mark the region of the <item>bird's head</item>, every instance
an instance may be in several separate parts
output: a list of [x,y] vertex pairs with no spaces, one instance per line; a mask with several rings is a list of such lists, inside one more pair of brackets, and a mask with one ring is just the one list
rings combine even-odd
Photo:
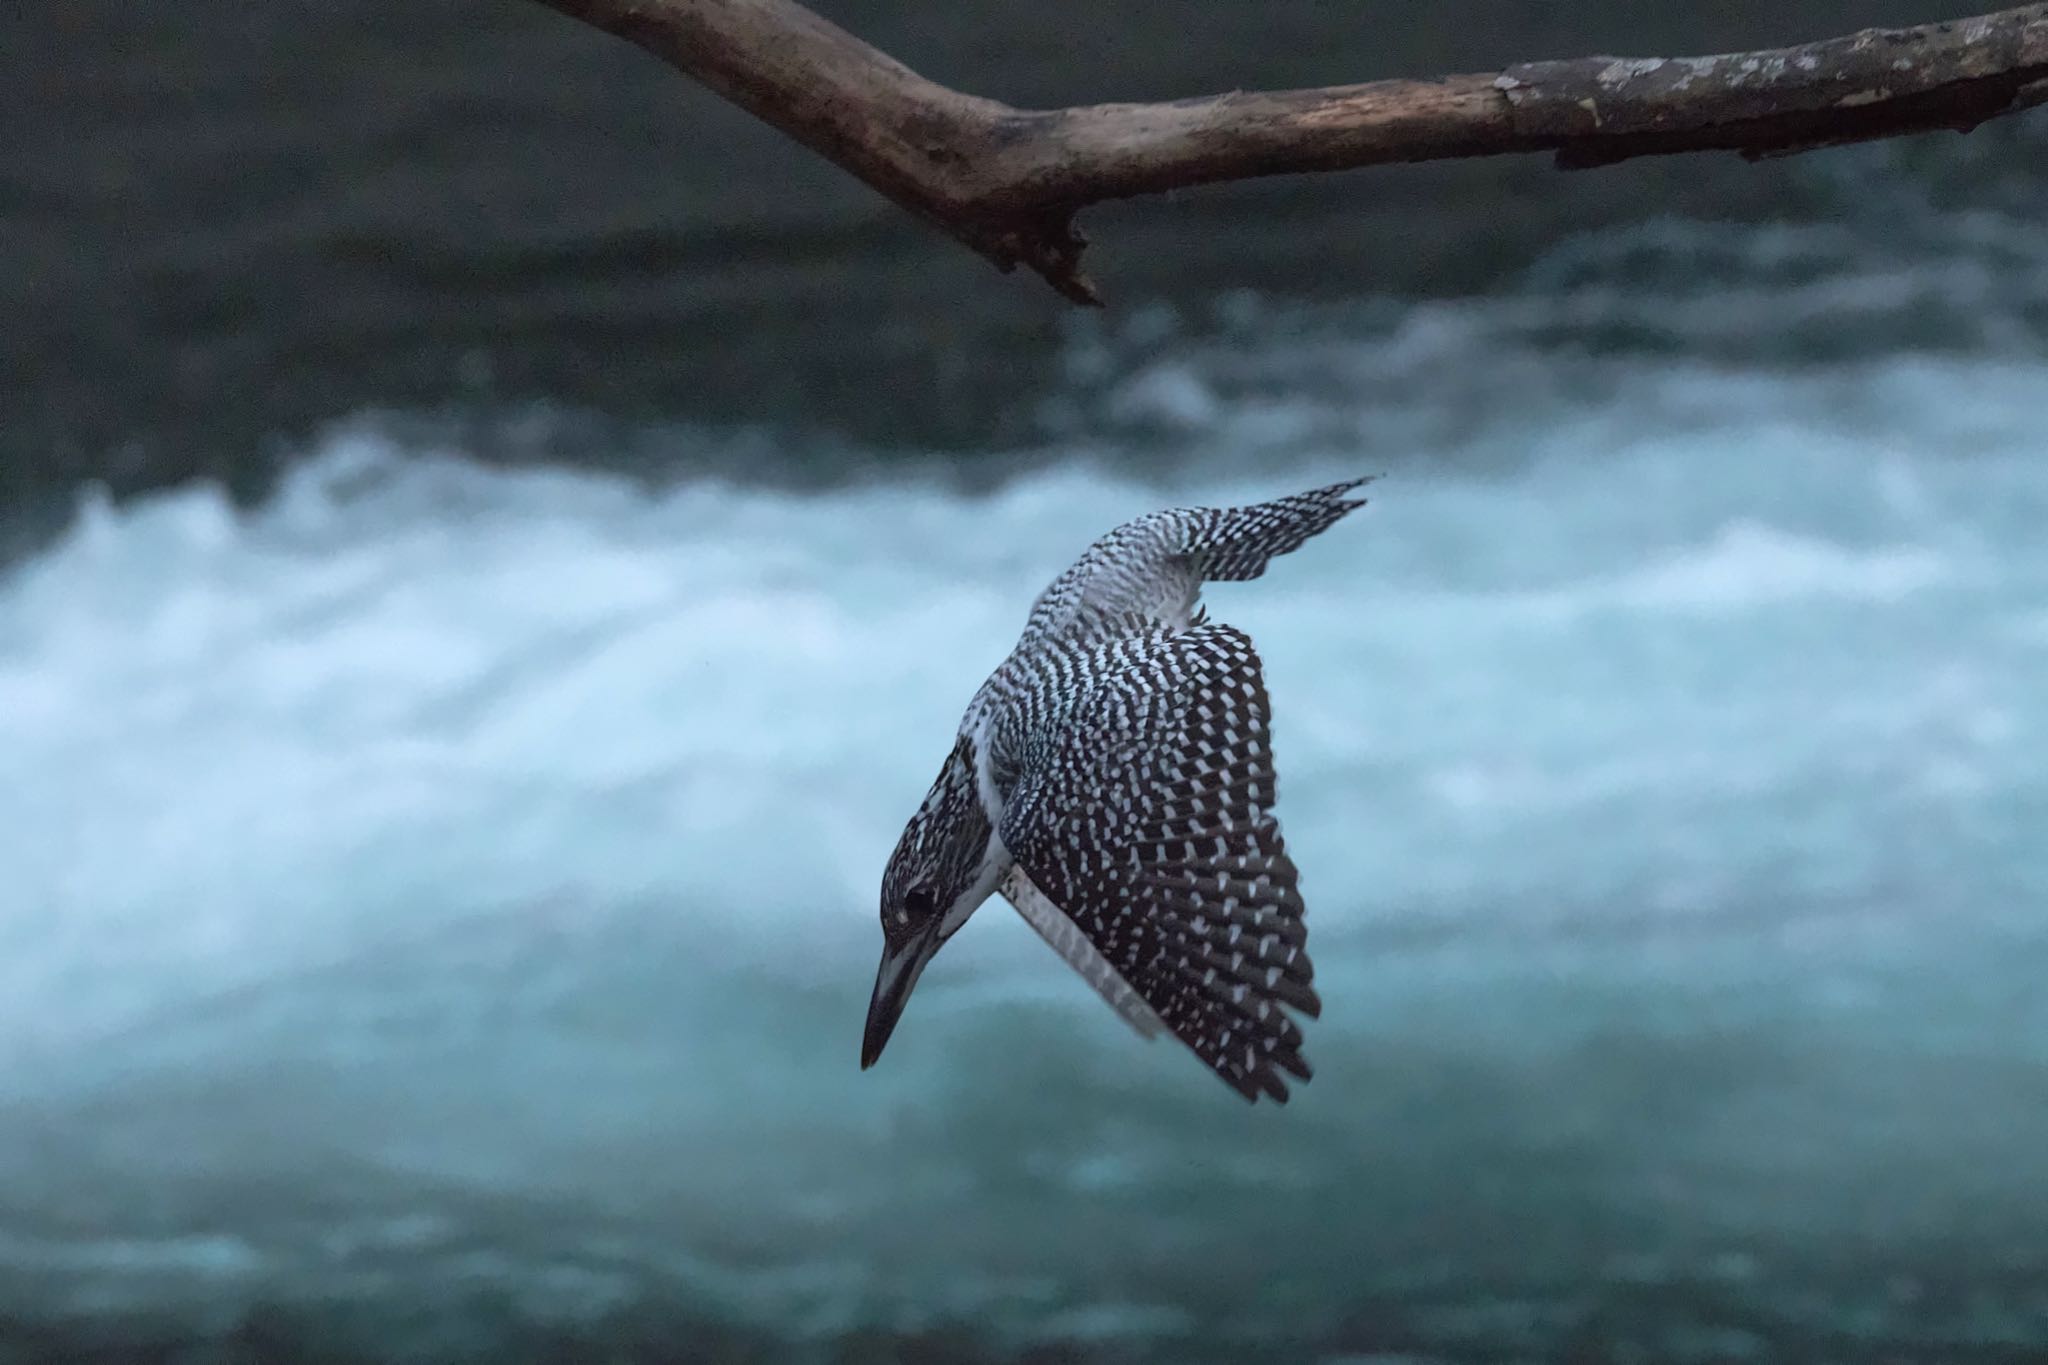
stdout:
[[883,876],[880,909],[884,948],[864,1034],[861,1064],[864,1070],[878,1060],[926,963],[994,888],[993,828],[979,791],[973,742],[963,735],[957,743],[917,813],[907,825]]

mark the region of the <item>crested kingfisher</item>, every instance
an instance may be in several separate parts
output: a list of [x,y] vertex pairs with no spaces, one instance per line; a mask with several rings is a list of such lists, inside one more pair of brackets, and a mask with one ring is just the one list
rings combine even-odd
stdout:
[[999,892],[1144,1037],[1171,1033],[1246,1100],[1288,1100],[1286,1077],[1309,1080],[1301,1029],[1288,1012],[1319,1015],[1297,875],[1276,820],[1269,698],[1250,637],[1197,608],[1203,582],[1249,580],[1357,507],[1356,480],[1252,506],[1159,510],[1108,532],[1038,596],[1018,644],[971,700],[938,778],[904,831],[883,875],[880,903],[884,948],[863,1037],[862,1069],[879,1059],[927,962],[992,893]]

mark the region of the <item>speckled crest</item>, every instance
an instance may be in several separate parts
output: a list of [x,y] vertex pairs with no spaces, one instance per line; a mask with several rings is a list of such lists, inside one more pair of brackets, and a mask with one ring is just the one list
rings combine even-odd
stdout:
[[912,890],[926,889],[927,916],[942,914],[946,901],[970,884],[993,830],[992,815],[985,807],[978,790],[976,744],[969,735],[960,735],[920,809],[905,828],[883,878],[882,898],[884,935],[893,940],[921,926],[907,907],[913,903]]
[[[1197,605],[1204,581],[1247,581],[1358,506],[1358,480],[1247,507],[1174,509],[1139,518],[1106,534],[1039,596],[1018,645],[969,703],[954,754],[905,836],[885,878],[884,921],[888,928],[890,895],[942,865],[978,899],[997,883],[1041,933],[1141,1032],[1170,1031],[1245,1098],[1287,1099],[1286,1076],[1307,1080],[1300,1025],[1288,1013],[1319,1014],[1297,876],[1271,809],[1276,798],[1270,706],[1258,655],[1244,632],[1206,620]],[[953,865],[980,859],[971,876]],[[953,907],[955,923],[974,907]]]

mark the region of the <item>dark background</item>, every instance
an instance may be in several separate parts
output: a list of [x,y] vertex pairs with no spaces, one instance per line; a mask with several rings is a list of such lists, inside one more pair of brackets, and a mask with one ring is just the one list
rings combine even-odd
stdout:
[[[17,526],[61,514],[81,479],[101,479],[118,494],[212,474],[248,497],[318,425],[365,409],[471,416],[549,404],[546,436],[472,438],[481,458],[550,454],[663,464],[644,449],[619,457],[618,425],[680,418],[799,427],[852,436],[871,448],[995,449],[1034,438],[1066,335],[1083,321],[1034,280],[1005,277],[635,48],[521,1],[134,5],[118,0],[68,0],[16,8],[0,56],[0,490]],[[1869,24],[1945,17],[1909,0],[1743,0],[1713,5],[1466,0],[1450,7],[1320,0],[1123,0],[1051,7],[1014,0],[942,5],[840,1],[823,11],[933,78],[1026,106],[1461,71],[1586,52],[1691,52],[1791,42]],[[1280,297],[1448,296],[1498,289],[1565,233],[1656,215],[1732,220],[1807,219],[1839,210],[1838,194],[1791,166],[1716,156],[1659,160],[1564,177],[1540,157],[1391,169],[1209,189],[1090,211],[1093,269],[1118,311],[1242,286]]]

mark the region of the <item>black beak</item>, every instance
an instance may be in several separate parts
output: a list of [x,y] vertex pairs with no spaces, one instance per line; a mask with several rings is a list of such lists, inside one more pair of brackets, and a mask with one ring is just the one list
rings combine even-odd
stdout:
[[902,943],[885,947],[867,1019],[862,1048],[861,1066],[864,1071],[876,1062],[890,1038],[903,1011],[911,991],[923,969],[940,945],[937,921]]

